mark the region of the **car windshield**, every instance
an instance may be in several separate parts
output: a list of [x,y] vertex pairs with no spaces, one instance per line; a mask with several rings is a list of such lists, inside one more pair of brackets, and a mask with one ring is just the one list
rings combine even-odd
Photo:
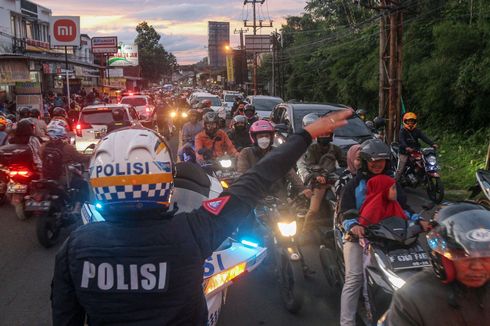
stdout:
[[210,100],[211,102],[211,106],[220,106],[222,105],[220,99],[217,97],[199,97],[199,102],[202,102],[204,100]]
[[130,97],[126,98],[123,98],[120,103],[127,104],[134,106],[144,106],[147,104],[146,99],[147,98],[141,97]]
[[[81,122],[95,125],[107,125],[113,122],[112,111],[110,110],[106,110],[102,111],[92,111],[82,112],[81,117]],[[125,115],[124,120],[128,122],[128,117],[125,110]]]
[[266,98],[268,99],[262,98],[254,98],[252,102],[254,106],[257,111],[272,111],[273,108],[278,104],[283,102],[283,100],[279,98]]
[[[236,94],[228,94],[224,96],[224,102],[233,102],[235,101],[235,97],[240,96]],[[240,97],[241,99],[241,96]]]
[[[334,134],[338,137],[355,137],[370,136],[371,133],[362,120],[357,117],[353,117],[348,120],[348,124],[335,130]],[[295,109],[294,112],[294,129],[298,130],[302,128],[302,120],[304,116],[308,114],[313,112],[323,114],[330,112],[331,110],[327,109],[321,110],[303,109],[299,110]]]

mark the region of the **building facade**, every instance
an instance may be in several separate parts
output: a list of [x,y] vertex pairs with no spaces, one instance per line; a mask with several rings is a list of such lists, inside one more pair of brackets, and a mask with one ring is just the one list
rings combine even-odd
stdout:
[[208,49],[209,65],[213,68],[222,68],[226,66],[226,56],[225,47],[230,44],[230,22],[222,22],[208,21]]

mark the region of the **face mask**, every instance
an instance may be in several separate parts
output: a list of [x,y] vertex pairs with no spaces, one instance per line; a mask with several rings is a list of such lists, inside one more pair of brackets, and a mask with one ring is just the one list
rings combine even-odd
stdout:
[[270,138],[267,137],[257,138],[257,143],[259,147],[259,148],[263,149],[267,149],[270,145],[271,141],[270,142]]
[[317,141],[320,145],[326,145],[330,144],[331,140],[332,142],[332,137],[319,137],[318,136]]

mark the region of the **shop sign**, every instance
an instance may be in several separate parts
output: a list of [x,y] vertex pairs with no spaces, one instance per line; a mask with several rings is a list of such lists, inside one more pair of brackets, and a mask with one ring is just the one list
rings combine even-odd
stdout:
[[138,46],[134,44],[122,44],[121,42],[118,51],[115,55],[111,56],[108,61],[110,66],[138,66],[139,63],[138,58]]

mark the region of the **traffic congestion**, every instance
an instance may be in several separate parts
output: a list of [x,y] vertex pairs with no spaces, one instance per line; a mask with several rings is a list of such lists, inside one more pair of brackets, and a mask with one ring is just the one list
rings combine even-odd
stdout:
[[[263,18],[265,0],[245,0],[242,7],[253,7],[253,26],[242,11],[244,27],[252,28],[250,36],[241,28],[238,50],[220,40],[222,30],[229,34],[229,22],[208,21],[209,57],[193,65],[177,64],[178,57],[165,49],[157,28],[145,21],[137,24],[135,44],[128,44],[100,29],[93,38],[80,33],[80,16],[53,16],[48,8],[26,1],[0,1],[0,14],[9,13],[12,37],[0,22],[0,38],[12,39],[11,53],[0,46],[0,287],[0,325],[176,325],[280,325],[481,326],[490,324],[490,146],[485,167],[465,157],[468,138],[486,142],[487,127],[468,129],[462,135],[441,131],[426,117],[442,117],[462,125],[483,112],[468,104],[467,117],[450,111],[430,116],[415,100],[402,98],[402,27],[402,14],[417,6],[396,1],[306,1],[302,16],[284,18],[281,33],[256,34],[273,25]],[[337,39],[344,36],[338,17],[352,25],[352,34],[363,33],[362,25],[379,19],[379,88],[379,110],[348,97],[301,84],[316,82],[305,72],[316,68],[318,53],[306,64],[296,52],[285,68],[286,47],[297,51],[315,30],[309,25],[326,24]],[[470,170],[472,186],[459,198],[453,190],[454,177],[446,172],[459,176]],[[456,155],[469,162],[467,170],[440,162]],[[338,56],[333,58],[356,71],[363,67]],[[185,4],[175,15],[180,18],[192,8]],[[448,139],[459,141],[457,151],[450,151]],[[460,73],[458,88],[470,87]],[[23,39],[16,34],[22,25],[27,32]],[[43,39],[44,27],[48,41],[30,39],[34,34]],[[335,42],[331,38],[306,44]],[[435,93],[436,86],[426,88],[426,93]],[[304,77],[296,71],[304,63]],[[323,60],[333,59],[327,51]],[[427,96],[420,91],[409,95]]]

